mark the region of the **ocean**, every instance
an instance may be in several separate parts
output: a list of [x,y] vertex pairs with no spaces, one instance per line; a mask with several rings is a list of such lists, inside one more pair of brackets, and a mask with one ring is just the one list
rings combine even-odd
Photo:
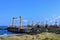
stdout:
[[[14,33],[7,31],[9,30],[0,30],[0,35],[8,34],[12,34]],[[3,28],[4,29],[8,27],[9,26],[0,26],[0,28]],[[27,28],[25,26],[22,28]]]
[[[0,30],[0,35],[7,34],[13,34],[7,30]],[[0,28],[7,28],[9,26],[0,26]]]

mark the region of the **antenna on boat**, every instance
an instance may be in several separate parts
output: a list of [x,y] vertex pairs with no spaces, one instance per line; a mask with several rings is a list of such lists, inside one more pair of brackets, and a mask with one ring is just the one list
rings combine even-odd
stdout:
[[45,28],[49,27],[48,26],[48,21],[46,20]]
[[22,29],[22,17],[20,15],[20,29]]
[[34,21],[32,21],[32,26],[34,26]]
[[30,22],[30,21],[28,19],[27,24],[28,26]]
[[45,29],[46,27],[46,33],[48,30],[48,21],[46,19]]
[[55,21],[55,25],[57,25],[57,21]]

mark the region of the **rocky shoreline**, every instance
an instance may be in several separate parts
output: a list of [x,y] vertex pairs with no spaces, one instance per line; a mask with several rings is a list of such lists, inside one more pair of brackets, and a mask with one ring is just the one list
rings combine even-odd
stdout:
[[17,34],[12,34],[12,36],[8,36],[3,38],[0,38],[2,40],[2,39],[7,40],[47,40],[45,39],[50,40],[60,40],[60,34],[51,33],[45,32],[43,32],[43,33],[35,35],[29,35],[25,34],[27,35],[23,34],[25,35]]

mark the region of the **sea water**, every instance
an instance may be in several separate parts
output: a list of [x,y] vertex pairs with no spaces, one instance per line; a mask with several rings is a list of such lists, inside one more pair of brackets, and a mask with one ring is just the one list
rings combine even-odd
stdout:
[[[0,30],[0,35],[7,34],[13,34],[7,30]],[[9,26],[0,26],[0,28],[7,28]]]
[[[9,34],[13,34],[15,33],[10,32],[7,30],[0,30],[0,35]],[[3,28],[4,29],[8,27],[9,26],[0,26],[0,28]],[[26,26],[22,27],[25,28],[26,28]]]

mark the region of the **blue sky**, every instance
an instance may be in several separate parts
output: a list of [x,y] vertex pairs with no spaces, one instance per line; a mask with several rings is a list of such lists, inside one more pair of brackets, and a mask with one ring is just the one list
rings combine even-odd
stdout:
[[[14,17],[18,17],[19,20],[19,16],[22,16],[23,18],[23,20],[30,20],[30,21],[34,20],[35,22],[38,21],[46,21],[46,17],[48,19],[51,17],[56,17],[60,16],[60,0],[0,0],[0,25],[11,25],[11,18]],[[15,24],[19,24],[17,23],[15,22]]]

